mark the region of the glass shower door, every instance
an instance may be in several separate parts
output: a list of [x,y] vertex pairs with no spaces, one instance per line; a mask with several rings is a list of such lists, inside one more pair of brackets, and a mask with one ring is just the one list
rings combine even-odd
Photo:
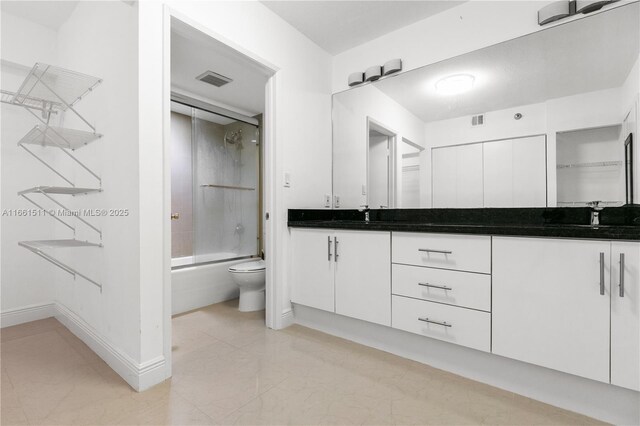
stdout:
[[259,186],[259,161],[258,128],[253,125],[195,109],[192,122],[193,128],[193,163],[194,263],[201,263],[253,256],[258,254]]

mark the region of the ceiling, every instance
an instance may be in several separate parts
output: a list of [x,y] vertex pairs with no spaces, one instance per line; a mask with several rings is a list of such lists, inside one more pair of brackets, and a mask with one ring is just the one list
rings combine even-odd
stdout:
[[[640,34],[640,7],[638,2],[593,15],[526,36],[375,82],[375,87],[388,95],[425,122],[464,116],[542,102],[550,99],[621,86],[638,58]],[[475,75],[474,88],[466,93],[450,96],[445,96],[436,92],[435,83],[443,77],[462,73]]]
[[262,3],[330,54],[334,55],[426,18],[465,2],[463,1],[388,1],[275,1],[263,0]]
[[[228,46],[174,19],[172,23],[171,44],[171,80],[172,90],[176,90],[188,95],[195,95],[213,101],[220,106],[233,109],[246,115],[253,116],[264,112],[265,98],[265,88],[270,72],[256,62],[234,50]],[[195,78],[206,71],[212,71],[232,79],[233,81],[221,87],[216,87]]]
[[41,25],[51,29],[56,30],[67,20],[74,10],[79,2],[77,1],[25,1],[21,0],[13,1],[2,0],[0,3],[0,12],[7,13]]

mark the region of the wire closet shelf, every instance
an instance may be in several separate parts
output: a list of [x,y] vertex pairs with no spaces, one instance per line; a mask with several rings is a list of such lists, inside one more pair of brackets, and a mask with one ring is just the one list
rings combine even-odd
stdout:
[[[58,222],[73,231],[73,239],[19,241],[19,245],[75,277],[79,276],[102,290],[102,285],[52,254],[47,250],[65,249],[102,248],[102,230],[76,213],[52,196],[75,196],[92,194],[102,192],[102,182],[99,175],[76,157],[72,152],[102,137],[91,123],[74,108],[77,103],[90,93],[103,81],[99,78],[62,68],[37,62],[27,75],[17,91],[13,92],[2,89],[0,102],[24,108],[40,122],[17,142],[20,147],[66,182],[70,186],[58,186],[48,185],[38,186],[19,191],[18,195],[45,212]],[[99,186],[94,188],[77,187],[74,182],[55,167],[48,158],[44,158],[27,147],[33,145],[58,149],[97,180]],[[45,209],[29,195],[43,196],[63,210],[65,217],[74,218],[96,232],[101,242],[90,242],[76,239],[76,228],[70,221],[61,219],[52,209]],[[76,115],[90,130],[80,130],[54,126],[50,124],[52,116],[64,113],[69,111]]]

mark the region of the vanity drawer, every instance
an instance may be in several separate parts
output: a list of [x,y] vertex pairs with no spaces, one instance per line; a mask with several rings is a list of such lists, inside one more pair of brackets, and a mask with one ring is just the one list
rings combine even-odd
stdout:
[[430,268],[392,264],[392,294],[427,300],[486,311],[491,311],[491,275]]
[[[490,351],[491,333],[491,314],[484,312],[458,307],[393,295],[392,300],[392,328],[398,329],[488,352]],[[434,323],[427,322],[427,318]]]
[[392,232],[392,262],[404,264],[483,273],[489,274],[491,270],[491,236],[481,236],[423,233],[400,233]]

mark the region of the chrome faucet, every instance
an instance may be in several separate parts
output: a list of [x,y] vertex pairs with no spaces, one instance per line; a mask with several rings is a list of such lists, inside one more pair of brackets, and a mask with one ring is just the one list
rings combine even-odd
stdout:
[[592,201],[587,203],[587,204],[591,209],[591,226],[595,227],[600,225],[600,221],[599,217],[600,213],[603,209],[604,208],[599,206],[600,202],[601,201]]
[[369,223],[370,221],[370,209],[368,205],[361,205],[359,209],[357,210],[360,212],[364,212],[364,219],[366,223]]

